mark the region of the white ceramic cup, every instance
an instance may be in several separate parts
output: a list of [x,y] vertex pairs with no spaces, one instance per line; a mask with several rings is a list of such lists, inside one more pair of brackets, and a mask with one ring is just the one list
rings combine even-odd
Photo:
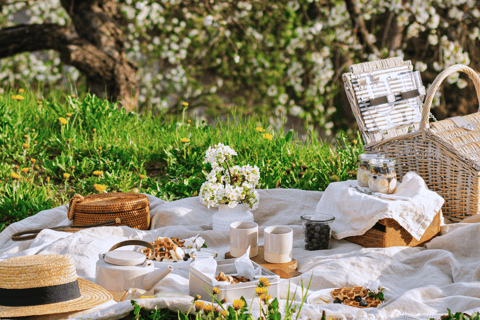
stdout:
[[286,263],[292,261],[293,241],[293,231],[290,227],[276,226],[264,228],[264,257],[265,261],[272,263]]
[[249,257],[255,257],[258,253],[258,225],[253,222],[247,222],[239,221],[230,224],[230,254],[234,257],[239,257],[246,253],[249,246],[250,248],[250,252]]

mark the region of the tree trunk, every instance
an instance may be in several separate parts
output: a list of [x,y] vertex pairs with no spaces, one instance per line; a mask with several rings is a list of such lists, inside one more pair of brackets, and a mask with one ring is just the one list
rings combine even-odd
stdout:
[[61,0],[62,5],[71,17],[74,26],[62,26],[54,24],[40,24],[20,25],[0,30],[0,58],[8,57],[22,52],[52,49],[60,52],[62,61],[66,64],[74,66],[86,76],[88,88],[92,94],[114,101],[119,101],[123,107],[130,111],[137,107],[138,95],[138,87],[136,77],[137,66],[126,58],[123,49],[123,42],[122,31],[118,23],[119,14],[115,0]]

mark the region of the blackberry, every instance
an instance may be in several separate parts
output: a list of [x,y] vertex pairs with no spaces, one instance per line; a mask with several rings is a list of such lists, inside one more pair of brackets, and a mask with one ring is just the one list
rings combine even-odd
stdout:
[[162,247],[158,250],[161,252],[165,252],[165,248],[163,247]]
[[360,302],[362,300],[361,296],[357,296],[356,298],[355,296],[355,301]]
[[339,299],[335,299],[333,303],[340,303],[340,304],[343,302]]
[[359,302],[359,305],[363,307],[366,307],[367,306],[367,302],[365,300],[361,299]]

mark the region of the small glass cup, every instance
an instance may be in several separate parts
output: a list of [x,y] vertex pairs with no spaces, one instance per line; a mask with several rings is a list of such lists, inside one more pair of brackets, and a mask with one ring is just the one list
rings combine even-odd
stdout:
[[358,159],[359,159],[357,173],[357,181],[360,187],[368,187],[368,182],[370,175],[370,170],[369,161],[373,159],[384,158],[384,155],[380,153],[373,153],[369,154],[359,154]]
[[395,192],[397,183],[396,170],[395,171],[396,160],[389,158],[382,159],[373,159],[369,161],[371,174],[368,181],[368,185],[372,192],[378,192],[386,194],[391,194]]
[[329,249],[331,233],[331,228],[330,224],[334,221],[335,217],[331,215],[327,214],[318,214],[314,215],[309,215],[301,216],[304,231],[305,239],[304,237],[305,250],[318,250]]

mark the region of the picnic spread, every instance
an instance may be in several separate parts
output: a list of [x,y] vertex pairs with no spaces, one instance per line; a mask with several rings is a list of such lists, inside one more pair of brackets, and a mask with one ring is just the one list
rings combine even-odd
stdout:
[[[299,306],[305,294],[306,300],[299,313],[300,319],[320,319],[324,310],[331,319],[438,319],[449,310],[470,313],[480,311],[480,259],[476,141],[480,117],[474,115],[432,123],[429,131],[428,116],[433,96],[442,80],[452,72],[465,71],[473,80],[480,94],[480,77],[467,66],[453,66],[442,73],[426,93],[419,72],[413,71],[411,63],[399,57],[350,66],[350,73],[344,75],[345,88],[364,140],[366,153],[359,155],[357,179],[331,183],[324,192],[289,189],[262,190],[257,188],[261,173],[256,165],[233,166],[234,149],[220,143],[208,148],[205,157],[212,169],[200,189],[199,196],[167,202],[148,194],[122,193],[103,193],[87,196],[75,195],[68,205],[43,211],[7,227],[0,235],[0,318],[31,317],[38,319],[120,319],[132,312],[132,298],[141,306],[152,309],[156,307],[187,312],[194,300],[204,307],[212,291],[218,299],[237,308],[242,297],[248,302],[257,296],[259,303],[252,302],[252,315],[259,317],[261,304],[277,299],[284,308],[292,294]],[[301,292],[309,284],[309,291]]]

